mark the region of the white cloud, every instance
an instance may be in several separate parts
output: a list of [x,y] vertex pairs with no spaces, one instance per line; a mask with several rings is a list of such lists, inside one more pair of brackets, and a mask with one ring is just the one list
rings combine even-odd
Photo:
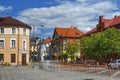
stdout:
[[[94,3],[92,0],[76,0],[76,2],[72,2],[65,0],[66,2],[66,3],[64,2],[64,3],[57,6],[48,7],[38,8],[32,8],[22,11],[17,18],[23,21],[28,23],[29,24],[36,26],[45,25],[45,27],[52,28],[57,26],[60,27],[69,27],[67,26],[72,25],[78,27],[81,31],[85,32],[88,31],[94,27],[95,27],[98,22],[98,19],[100,15],[105,15],[103,16],[109,17],[117,14],[117,16],[120,12],[119,11],[117,12],[113,12],[113,10],[117,10],[118,9],[116,3],[115,5],[112,1],[106,0],[98,0],[94,1]],[[63,0],[55,0],[57,1],[65,1]],[[91,3],[90,1],[91,1],[92,1]]]
[[6,6],[1,6],[0,4],[0,11],[11,10],[13,8],[11,6],[5,7]]
[[48,36],[53,34],[53,30],[52,32],[46,32],[45,35]]

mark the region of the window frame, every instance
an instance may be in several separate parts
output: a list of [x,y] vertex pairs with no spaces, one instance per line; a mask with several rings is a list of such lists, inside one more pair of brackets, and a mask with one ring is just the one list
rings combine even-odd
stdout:
[[[16,34],[16,27],[12,27],[11,29],[11,33],[14,34]],[[13,29],[14,29],[14,30],[13,31]]]
[[4,34],[4,27],[0,27],[0,34]]
[[23,35],[26,35],[26,28],[23,28]]
[[[10,41],[10,48],[16,48],[16,42],[16,38],[11,38]],[[12,41],[15,41],[13,45],[13,42]]]
[[27,43],[26,39],[23,39],[22,44],[22,48],[25,52],[27,49]]
[[63,40],[63,44],[66,44],[67,43],[67,39],[65,37]]
[[[0,38],[0,48],[4,48],[5,44],[5,39],[4,38]],[[4,43],[1,42],[2,40],[3,42]]]

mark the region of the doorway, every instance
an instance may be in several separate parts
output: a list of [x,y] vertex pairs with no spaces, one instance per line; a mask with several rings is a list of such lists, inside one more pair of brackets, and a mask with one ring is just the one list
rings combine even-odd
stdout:
[[26,65],[26,54],[22,54],[22,65]]

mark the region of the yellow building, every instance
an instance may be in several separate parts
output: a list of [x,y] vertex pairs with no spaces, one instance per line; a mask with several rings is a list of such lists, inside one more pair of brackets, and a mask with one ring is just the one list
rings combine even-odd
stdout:
[[29,64],[29,50],[30,52],[29,48],[30,36],[30,31],[31,27],[24,23],[11,17],[0,17],[0,62],[3,62],[3,64],[10,63],[8,64],[15,65],[24,65]]

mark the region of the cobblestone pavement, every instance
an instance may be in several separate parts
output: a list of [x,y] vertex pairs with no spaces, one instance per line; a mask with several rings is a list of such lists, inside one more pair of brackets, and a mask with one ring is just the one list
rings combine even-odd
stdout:
[[24,66],[19,66],[17,67],[13,66],[10,66],[6,67],[0,67],[0,80],[120,80],[120,78],[117,78],[105,76],[101,76],[93,74],[88,74],[80,72],[72,72],[68,71],[54,70],[50,70],[40,69],[37,67],[36,67],[33,69],[32,67]]

